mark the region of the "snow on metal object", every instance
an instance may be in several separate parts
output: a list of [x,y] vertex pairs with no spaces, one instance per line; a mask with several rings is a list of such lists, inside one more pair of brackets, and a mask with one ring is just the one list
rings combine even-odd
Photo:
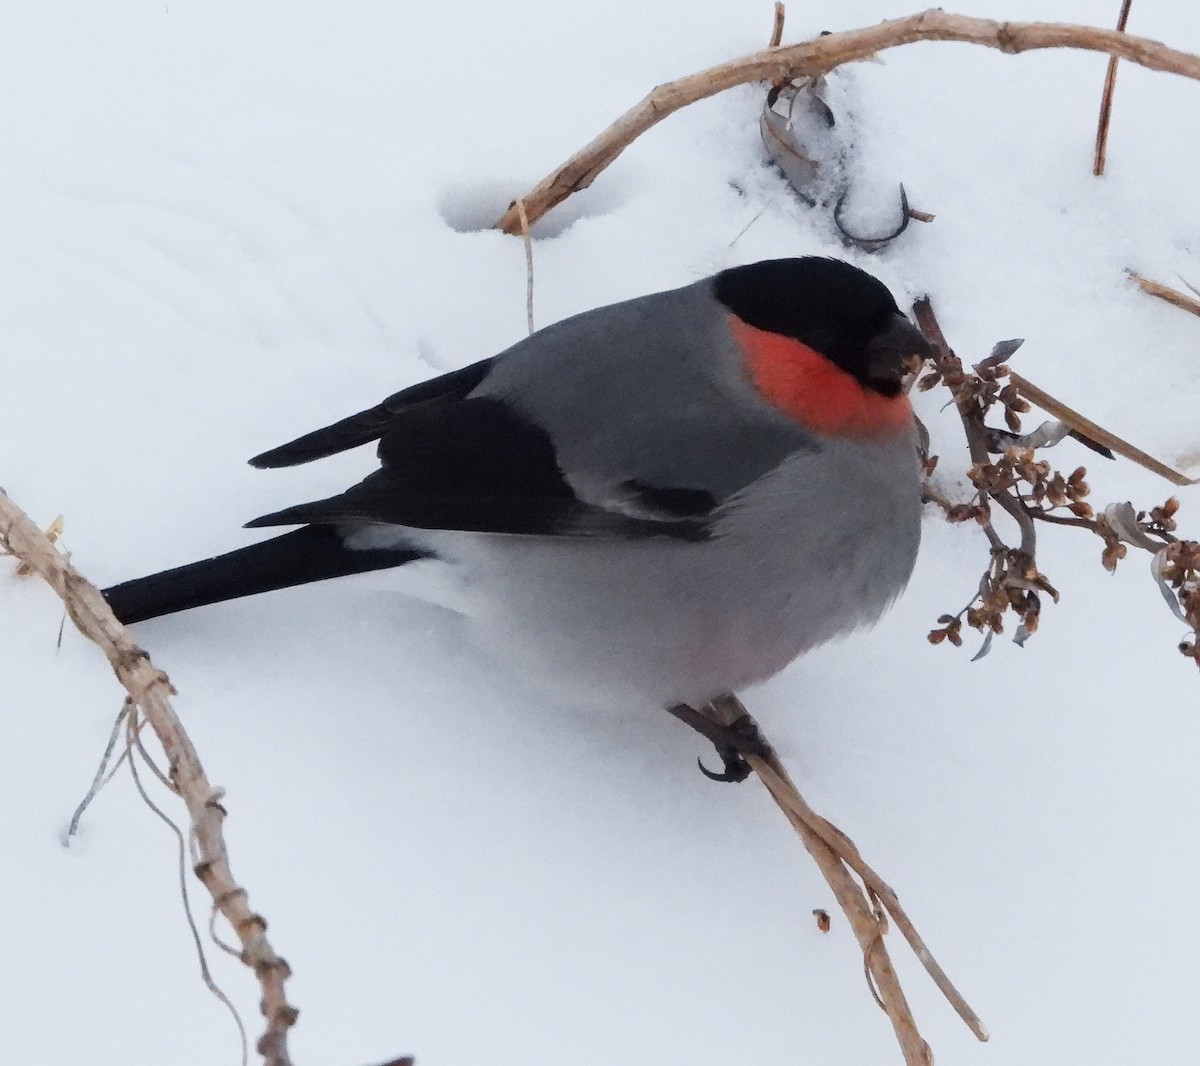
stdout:
[[832,75],[813,78],[805,77],[770,87],[760,118],[760,131],[767,153],[802,200],[811,206],[826,206],[833,203],[833,221],[847,241],[867,251],[876,251],[906,231],[911,216],[904,186],[900,185],[898,220],[872,233],[861,232],[858,223],[847,222],[847,214],[859,214],[864,205],[855,203],[850,175],[852,153],[848,122],[839,123],[834,105],[845,111],[844,91]]

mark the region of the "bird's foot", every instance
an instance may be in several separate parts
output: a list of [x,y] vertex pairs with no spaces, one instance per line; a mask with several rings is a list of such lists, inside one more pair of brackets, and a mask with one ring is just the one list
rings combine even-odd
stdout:
[[764,738],[755,720],[747,713],[723,727],[724,733],[722,740],[714,740],[714,744],[725,768],[719,773],[709,770],[699,758],[697,763],[702,773],[712,781],[737,783],[746,779],[751,774],[751,768],[744,755],[768,757],[772,750]]
[[745,780],[752,771],[745,755],[753,755],[765,758],[772,754],[772,749],[763,736],[755,720],[748,714],[744,714],[727,725],[718,724],[690,706],[680,704],[669,708],[670,713],[710,740],[714,745],[725,769],[720,772],[711,771],[698,759],[698,766],[705,776],[714,781],[735,783]]

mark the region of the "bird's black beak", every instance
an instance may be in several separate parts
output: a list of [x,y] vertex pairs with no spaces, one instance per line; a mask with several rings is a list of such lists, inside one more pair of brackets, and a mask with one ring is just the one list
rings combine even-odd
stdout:
[[903,376],[917,367],[921,360],[932,354],[932,347],[918,328],[898,311],[892,317],[885,329],[878,333],[866,344],[867,360],[867,384],[886,395],[895,395],[899,393]]

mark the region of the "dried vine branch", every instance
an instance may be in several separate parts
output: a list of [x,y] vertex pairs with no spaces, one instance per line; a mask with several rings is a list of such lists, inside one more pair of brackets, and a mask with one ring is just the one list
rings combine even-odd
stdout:
[[187,806],[197,858],[193,871],[211,895],[214,907],[226,917],[241,943],[241,960],[254,970],[262,989],[261,1010],[268,1024],[256,1047],[268,1066],[291,1066],[286,1037],[298,1014],[286,998],[285,984],[291,970],[267,940],[265,919],[250,909],[246,891],[233,879],[222,831],[223,817],[222,790],[209,783],[193,745],[169,700],[176,692],[166,674],[156,668],[145,651],[137,645],[114,616],[98,589],[87,581],[53,543],[7,496],[0,492],[0,545],[30,571],[39,574],[61,598],[69,615],[81,633],[101,648],[133,704],[144,714],[169,758],[169,782]]
[[[1105,168],[1107,143],[1118,64],[1118,59],[1115,55],[1110,57],[1106,73],[1098,122],[1093,169],[1094,176],[1102,176]],[[1132,0],[1123,0],[1116,28],[1117,32],[1124,33],[1128,21]]]
[[[892,919],[937,985],[966,1024],[982,1042],[988,1039],[987,1029],[937,963],[892,890],[864,860],[851,840],[831,823],[815,812],[803,799],[777,756],[744,756],[802,840],[835,895],[863,951],[865,967],[880,1006],[889,1017],[908,1066],[929,1066],[933,1055],[918,1030],[883,939],[888,927],[885,914]],[[727,697],[706,707],[702,713],[725,726],[748,713],[737,697]],[[856,883],[851,873],[859,875],[866,892]]]
[[[636,138],[680,108],[742,84],[823,74],[846,63],[867,59],[882,50],[921,41],[950,41],[974,44],[1012,54],[1049,48],[1071,48],[1106,53],[1152,69],[1200,80],[1200,56],[1173,49],[1161,43],[1109,29],[1070,24],[1004,22],[952,14],[934,9],[869,27],[829,34],[803,42],[757,52],[659,86],[521,198],[531,225],[576,191],[588,187]],[[520,218],[514,202],[495,225],[510,236],[520,233]]]

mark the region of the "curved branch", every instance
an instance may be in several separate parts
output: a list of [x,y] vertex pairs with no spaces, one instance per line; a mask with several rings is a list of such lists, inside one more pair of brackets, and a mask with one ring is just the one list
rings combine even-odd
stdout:
[[86,580],[33,522],[0,491],[0,545],[46,581],[62,600],[70,617],[82,634],[100,647],[133,702],[142,710],[169,758],[170,782],[187,805],[197,857],[193,870],[212,896],[214,906],[228,919],[242,947],[241,958],[255,973],[263,990],[261,1008],[268,1025],[257,1046],[268,1066],[291,1066],[286,1037],[298,1014],[287,1000],[284,985],[291,972],[286,962],[277,955],[267,938],[265,918],[250,909],[246,891],[233,879],[222,831],[225,811],[221,803],[222,790],[209,783],[196,751],[168,698],[176,693],[167,675],[158,669],[115,617],[98,589]]
[[[950,41],[980,45],[1011,54],[1050,48],[1072,48],[1104,53],[1153,69],[1200,80],[1200,56],[1173,49],[1159,42],[1108,29],[1073,24],[1002,22],[932,10],[883,22],[876,26],[828,34],[811,40],[754,53],[659,86],[522,198],[531,225],[575,192],[586,187],[640,135],[680,108],[742,84],[763,80],[784,80],[827,72],[843,64],[865,59],[885,49],[922,41]],[[520,219],[514,202],[495,225],[509,235],[520,234]]]

